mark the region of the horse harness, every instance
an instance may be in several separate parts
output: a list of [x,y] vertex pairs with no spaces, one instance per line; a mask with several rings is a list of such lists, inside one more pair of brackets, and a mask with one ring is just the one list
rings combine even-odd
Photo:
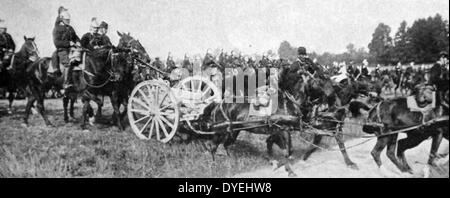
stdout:
[[[110,82],[114,82],[118,81],[118,77],[110,68],[107,72],[109,76],[104,82],[98,85],[95,85],[88,83],[84,75],[82,75],[82,78],[86,84],[88,86],[92,88],[101,88],[103,87]],[[108,53],[108,57],[106,61],[106,63],[109,59],[111,63],[111,68],[114,67],[114,62],[115,58],[117,55],[117,53],[113,53],[111,49]],[[90,76],[94,78],[97,77],[96,75],[88,71],[83,67],[82,69],[83,73],[85,73]],[[86,53],[87,52],[83,53],[83,64],[86,64]]]

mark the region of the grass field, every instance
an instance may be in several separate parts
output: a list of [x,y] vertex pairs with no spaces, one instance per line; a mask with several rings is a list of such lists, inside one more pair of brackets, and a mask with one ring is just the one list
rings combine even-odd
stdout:
[[[215,162],[199,141],[187,143],[176,137],[169,144],[164,144],[154,141],[139,140],[129,128],[123,132],[108,123],[112,113],[109,102],[105,101],[104,119],[88,132],[83,132],[80,128],[80,103],[76,104],[75,114],[77,119],[66,125],[63,120],[62,100],[46,100],[45,104],[48,115],[55,127],[46,127],[40,115],[31,115],[29,127],[21,126],[25,101],[16,101],[13,115],[6,115],[7,100],[0,100],[0,177],[157,177],[229,177],[264,168],[271,167],[266,154],[266,147],[265,140],[267,136],[241,133],[236,144],[231,147],[231,157],[226,156],[224,148],[220,147]],[[294,150],[294,158],[298,160],[303,154],[307,145],[298,139],[299,134],[294,134],[293,138]],[[360,128],[355,126],[345,126],[345,133],[352,134],[361,134]],[[323,141],[325,146],[335,146],[334,140],[327,138]],[[339,157],[340,163],[344,164],[339,152],[334,153]],[[281,157],[279,150],[275,149],[277,156]]]

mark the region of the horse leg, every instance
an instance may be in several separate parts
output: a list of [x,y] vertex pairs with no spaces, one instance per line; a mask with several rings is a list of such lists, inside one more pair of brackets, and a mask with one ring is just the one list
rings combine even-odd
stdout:
[[443,132],[441,132],[439,131],[438,133],[432,136],[432,142],[429,159],[428,162],[429,165],[436,166],[435,161],[435,159],[439,157],[438,154],[438,150],[443,138]]
[[344,160],[347,166],[353,169],[358,169],[357,165],[353,162],[350,159],[348,155],[345,147],[343,135],[342,130],[340,127],[338,130],[337,128],[337,133],[335,134],[335,138],[337,142],[341,152],[344,158]]
[[8,99],[9,103],[7,111],[8,114],[12,114],[12,106],[15,96],[14,92],[16,92],[12,89],[11,89],[7,92],[9,92]]
[[229,149],[229,146],[233,144],[237,140],[238,134],[239,136],[240,131],[233,131],[226,139],[224,143],[224,147],[226,151],[227,156],[231,157],[230,156]]
[[121,121],[120,114],[120,103],[119,98],[117,92],[113,92],[111,96],[110,97],[114,112],[113,115],[113,119],[115,119],[117,125],[122,132],[124,130],[124,128]]
[[394,134],[387,137],[388,139],[387,143],[387,147],[386,154],[389,159],[395,164],[400,171],[404,172],[408,171],[406,167],[404,167],[402,163],[397,159],[395,149],[396,151],[397,144],[397,140],[398,134]]
[[281,138],[280,137],[276,135],[270,135],[266,140],[267,154],[268,152],[269,157],[273,156],[273,144],[276,142],[281,141],[277,139]]
[[69,121],[68,112],[67,112],[69,101],[69,97],[65,95],[62,100],[63,100],[64,117],[65,124],[66,123],[70,122]]
[[96,97],[95,101],[97,105],[97,111],[95,116],[96,118],[96,120],[101,119],[102,115],[102,109],[104,102],[104,97],[103,95],[101,101],[100,99]]
[[83,98],[82,100],[83,104],[82,113],[82,122],[81,126],[82,130],[86,130],[87,129],[87,125],[86,124],[88,121],[88,110],[93,107],[90,107],[90,103],[88,102],[90,102],[88,98]]
[[273,136],[277,137],[272,140],[274,140],[271,144],[275,143],[276,145],[284,151],[284,156],[287,158],[289,158],[292,153],[292,146],[291,137],[289,132],[285,130],[280,130],[279,132],[271,136]]
[[77,97],[75,94],[71,96],[70,99],[70,109],[69,113],[70,117],[74,119],[75,118],[74,113],[74,105],[77,99]]
[[407,138],[399,140],[398,142],[397,149],[397,157],[404,167],[408,172],[412,172],[412,170],[408,163],[407,162],[404,152],[409,149],[417,146],[426,139],[428,138],[428,136],[419,134],[410,133]]
[[322,136],[320,135],[314,134],[313,141],[313,143],[309,145],[309,146],[306,153],[303,156],[303,160],[306,161],[312,153],[316,151],[317,150],[317,146],[316,145],[320,144],[321,140],[322,140]]
[[377,137],[377,142],[372,151],[371,150],[371,154],[378,167],[381,167],[382,165],[381,158],[380,160],[380,155],[382,151],[386,146],[388,142],[389,139],[386,137],[379,137],[378,139]]
[[33,104],[36,100],[35,96],[34,95],[30,95],[27,99],[27,104],[26,104],[24,120],[24,125],[28,126],[28,122],[29,116],[31,112],[31,107],[32,109]]
[[38,111],[44,120],[45,124],[48,126],[53,126],[49,120],[46,114],[45,115],[44,100],[45,94],[41,89],[40,92],[38,96],[40,96],[37,99],[37,104],[36,106]]

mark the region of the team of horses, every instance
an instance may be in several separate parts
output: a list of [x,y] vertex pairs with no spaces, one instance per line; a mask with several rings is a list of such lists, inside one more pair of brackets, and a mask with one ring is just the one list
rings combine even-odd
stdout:
[[[404,151],[414,147],[432,136],[432,147],[428,164],[434,164],[442,138],[448,139],[448,121],[424,126],[406,133],[408,137],[397,142],[398,133],[390,133],[396,130],[422,124],[425,120],[430,120],[448,115],[448,72],[439,65],[434,65],[428,73],[409,70],[400,75],[385,71],[372,77],[349,78],[341,82],[334,82],[330,77],[335,72],[323,71],[312,74],[306,71],[290,71],[290,68],[281,66],[278,71],[260,67],[245,75],[245,80],[259,77],[256,73],[265,70],[267,85],[273,76],[278,81],[276,95],[278,102],[275,115],[296,118],[292,120],[281,119],[276,123],[267,123],[259,128],[255,122],[244,122],[250,119],[249,113],[253,104],[247,100],[243,103],[213,103],[206,108],[200,120],[205,124],[219,122],[238,122],[242,124],[220,130],[208,140],[213,158],[219,145],[223,144],[228,154],[228,147],[234,143],[241,131],[267,135],[267,152],[272,156],[272,146],[275,144],[285,151],[285,157],[289,158],[292,153],[292,132],[305,130],[305,125],[318,129],[332,131],[347,166],[357,169],[357,165],[348,156],[344,142],[343,121],[350,115],[360,118],[362,109],[368,112],[367,122],[377,123],[377,125],[365,125],[362,131],[377,135],[377,143],[371,153],[377,165],[381,167],[380,153],[387,145],[387,156],[402,172],[412,172],[405,158]],[[118,46],[92,51],[79,47],[71,47],[69,55],[70,63],[81,68],[73,71],[74,86],[66,91],[62,99],[64,110],[64,122],[70,122],[69,116],[74,118],[74,102],[80,97],[83,104],[81,129],[87,129],[88,117],[102,116],[103,96],[109,97],[114,111],[112,120],[119,129],[124,130],[126,125],[122,120],[125,115],[129,94],[138,82],[136,77],[140,62],[150,63],[150,58],[141,43],[128,34],[117,32],[120,37]],[[46,114],[44,106],[45,93],[52,88],[62,89],[62,77],[57,68],[52,68],[51,58],[47,57],[40,58],[34,39],[25,37],[25,42],[19,52],[15,53],[10,69],[1,68],[0,86],[6,88],[12,93],[20,89],[26,91],[27,101],[23,123],[28,126],[28,119],[31,109],[35,104],[46,125],[53,126]],[[405,97],[397,97],[390,99],[381,97],[382,90],[388,90],[392,87],[400,88],[404,94],[408,89],[419,105],[426,106],[432,103],[436,106],[427,115],[412,111],[408,108]],[[312,143],[303,157],[305,161],[316,149],[324,134],[314,134]],[[223,66],[214,62],[203,69],[219,68],[220,73],[225,75],[220,80],[237,77],[232,74],[227,74]],[[11,108],[15,94],[9,94],[9,108]],[[97,103],[97,113],[93,110],[90,101]],[[356,100],[362,96],[370,99],[364,102]],[[124,106],[124,112],[120,112],[120,106]]]

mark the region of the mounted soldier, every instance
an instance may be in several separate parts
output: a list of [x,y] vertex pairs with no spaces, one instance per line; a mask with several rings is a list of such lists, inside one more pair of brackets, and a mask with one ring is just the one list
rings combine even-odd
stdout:
[[308,72],[309,74],[313,76],[316,74],[320,77],[324,74],[323,68],[316,64],[307,56],[307,52],[305,47],[299,47],[297,51],[298,55],[296,61],[295,60],[291,66],[290,65],[291,72],[298,72],[296,73],[304,72]]
[[182,64],[182,68],[187,69],[191,74],[193,71],[193,65],[190,61],[189,57],[186,53]]
[[170,52],[169,51],[168,56],[166,62],[167,72],[170,72],[176,68],[176,65],[174,59],[173,61],[173,57],[172,57]]
[[[160,57],[155,57],[155,61],[152,64],[152,66],[162,71],[165,71],[166,69],[164,64],[160,59]],[[159,78],[163,78],[163,76],[161,76],[161,74],[155,71],[151,71],[155,73],[151,76],[158,76]]]
[[370,77],[368,69],[368,66],[369,64],[366,58],[365,60],[364,58],[363,63],[361,70],[361,77],[366,79]]
[[99,49],[101,46],[101,36],[99,33],[99,31],[100,23],[98,22],[96,17],[93,17],[91,21],[90,30],[91,31],[83,35],[80,42],[82,47],[92,51]]
[[15,45],[14,41],[9,33],[7,33],[7,28],[3,20],[0,19],[0,71],[3,69],[8,67],[10,62],[11,56],[14,53],[15,49]]
[[71,47],[76,46],[81,46],[79,37],[76,35],[75,31],[71,25],[70,27],[70,15],[67,9],[60,7],[58,11],[59,14],[56,20],[55,25],[53,31],[53,41],[56,48],[56,52],[54,54],[52,58],[52,62],[55,69],[60,70],[60,68],[64,68],[64,83],[63,88],[66,89],[72,86],[72,75],[73,65],[69,64],[69,52]]
[[100,24],[99,29],[99,33],[101,36],[101,47],[113,47],[113,46],[112,42],[111,42],[109,37],[106,35],[108,31],[108,23],[107,23],[104,21],[103,20]]

